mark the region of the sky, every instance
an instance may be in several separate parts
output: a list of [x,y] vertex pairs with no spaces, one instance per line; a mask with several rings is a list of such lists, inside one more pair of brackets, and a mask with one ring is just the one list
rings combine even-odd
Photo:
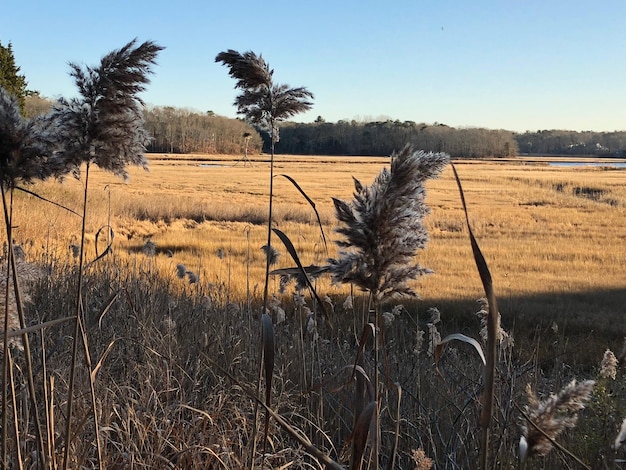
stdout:
[[150,83],[141,97],[150,106],[172,106],[236,118],[234,81],[228,74],[228,69],[214,60],[217,53],[230,49],[260,53],[273,69],[276,82],[309,89],[315,96],[312,110],[294,117],[295,122],[311,122],[319,116],[329,122],[344,120],[368,121],[386,119],[510,130],[518,132],[555,129],[603,131],[626,130],[626,0],[456,0],[310,0],[268,0],[264,2],[244,0],[161,1],[127,0],[27,0],[5,4],[0,17],[0,43],[12,45],[15,59],[30,88],[49,98],[76,96],[76,87],[69,75],[69,62],[96,67],[103,56],[136,38],[140,43],[149,39],[166,48],[160,54]]

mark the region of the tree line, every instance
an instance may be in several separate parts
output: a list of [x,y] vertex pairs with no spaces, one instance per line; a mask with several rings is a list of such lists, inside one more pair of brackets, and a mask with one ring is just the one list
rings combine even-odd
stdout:
[[[619,157],[626,158],[626,131],[603,132],[556,130],[542,130],[533,132],[517,133],[511,131],[476,128],[455,128],[442,124],[419,124],[409,121],[382,121],[372,122],[340,121],[330,124],[319,117],[314,123],[283,122],[280,127],[279,140],[276,144],[276,154],[318,155],[352,155],[375,156],[388,155],[401,148],[407,143],[412,143],[414,147],[428,151],[445,152],[454,157],[470,158],[515,156],[520,154]],[[251,155],[269,151],[270,140],[268,135],[241,120],[216,115],[212,112],[202,113],[187,109],[165,106],[161,107],[145,107],[144,112],[145,128],[153,138],[147,148],[147,152],[174,153],[240,154],[246,151]],[[42,97],[35,91],[25,96],[24,115],[29,118],[48,112],[54,101]]]
[[228,154],[240,154],[246,151],[252,154],[260,154],[263,143],[260,135],[253,127],[242,120],[228,118],[209,112],[203,114],[186,109],[164,106],[166,107],[148,107],[144,109],[145,128],[153,138],[147,147],[147,152],[186,153]]
[[476,128],[455,128],[442,124],[431,125],[409,121],[390,120],[374,122],[339,121],[335,123],[328,123],[319,118],[313,123],[284,123],[280,130],[280,140],[276,145],[276,153],[295,154],[343,155],[356,155],[373,156],[388,155],[410,143],[416,148],[437,152],[445,152],[453,156],[470,158],[483,157],[502,157],[516,155],[518,150],[515,134],[511,131]]
[[[275,152],[281,154],[322,155],[388,155],[410,143],[416,148],[428,151],[445,152],[454,157],[474,158],[515,156],[519,154],[558,155],[626,156],[626,131],[603,132],[556,130],[542,130],[533,132],[517,133],[510,131],[479,128],[455,128],[442,124],[428,124],[388,119],[370,122],[362,122],[341,120],[335,123],[325,122],[321,116],[313,123],[282,122],[280,126],[280,139],[275,144]],[[240,119],[233,119],[216,115],[210,111],[204,113],[170,106],[144,107],[145,128],[152,137],[147,152],[230,154],[270,152],[271,142],[269,135]],[[55,102],[27,89],[27,81],[16,64],[11,43],[4,47],[0,42],[0,85],[12,95],[17,97],[21,112],[28,118],[47,113]]]
[[542,130],[534,132],[525,132],[516,136],[520,153],[527,154],[566,155],[590,155],[606,157],[626,157],[626,131],[602,132],[592,132],[588,131],[582,132],[562,130]]

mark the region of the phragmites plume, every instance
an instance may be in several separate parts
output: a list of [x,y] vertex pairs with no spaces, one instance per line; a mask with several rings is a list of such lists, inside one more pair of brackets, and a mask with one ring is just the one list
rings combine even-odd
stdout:
[[62,150],[56,153],[55,159],[78,177],[81,163],[93,163],[101,168],[123,177],[127,177],[126,165],[131,164],[147,167],[147,161],[144,156],[145,146],[149,140],[149,136],[143,125],[142,109],[144,103],[138,96],[149,82],[148,76],[156,60],[157,55],[163,48],[150,41],[145,42],[139,45],[133,40],[120,49],[105,55],[97,67],[82,67],[74,63],[70,64],[71,72],[78,89],[79,97],[70,99],[61,98],[51,113],[58,126],[56,136],[62,144]]
[[[487,298],[481,298],[477,300],[480,308],[478,312],[476,312],[476,316],[479,317],[481,326],[480,335],[484,343],[487,343],[488,331],[488,326],[489,304]],[[513,337],[501,327],[501,314],[498,312],[497,322],[498,326],[496,334],[496,340],[498,344],[500,344],[503,350],[508,350],[512,349],[514,342]]]
[[613,352],[609,349],[607,349],[604,354],[602,359],[601,364],[599,375],[603,378],[610,378],[615,380],[617,372],[618,364],[618,360]]
[[266,244],[261,247],[261,249],[264,253],[267,259],[270,266],[275,265],[278,261],[280,254],[273,246],[269,246]]
[[574,380],[556,395],[552,395],[544,400],[539,400],[528,384],[526,391],[528,396],[528,404],[525,409],[529,423],[524,422],[522,426],[522,435],[519,448],[521,461],[534,456],[546,456],[553,447],[553,442],[565,429],[574,427],[577,422],[577,412],[584,409],[586,402],[590,399],[595,381],[591,380],[578,383]]
[[312,105],[313,94],[303,87],[291,88],[287,85],[273,83],[273,71],[262,56],[250,51],[240,53],[234,50],[228,50],[217,55],[214,61],[224,63],[229,69],[229,75],[237,81],[236,87],[242,90],[235,100],[234,105],[238,108],[238,113],[244,115],[248,121],[259,126],[270,134],[274,143],[278,141],[278,129],[276,123],[310,109]]
[[20,182],[30,182],[34,180],[42,180],[52,176],[61,176],[62,169],[47,163],[50,157],[58,147],[58,143],[54,137],[55,125],[50,115],[38,117],[31,120],[25,119],[21,114],[18,101],[0,86],[0,180],[5,188],[14,187]]
[[424,201],[426,193],[424,184],[428,179],[437,177],[450,161],[446,153],[415,151],[408,144],[401,152],[391,155],[391,169],[384,168],[368,188],[355,179],[354,200],[350,203],[334,198],[337,219],[344,225],[335,230],[346,238],[336,242],[341,249],[338,259],[329,259],[329,270],[335,283],[353,283],[362,289],[371,292],[380,302],[402,295],[417,296],[416,292],[407,283],[431,271],[415,263],[414,258],[418,250],[424,249],[429,237],[422,220],[430,212]]

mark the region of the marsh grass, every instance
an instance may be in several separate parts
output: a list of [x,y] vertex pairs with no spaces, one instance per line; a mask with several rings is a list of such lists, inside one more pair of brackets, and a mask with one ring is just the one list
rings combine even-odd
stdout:
[[[266,455],[249,452],[252,435],[261,449],[264,424],[254,420],[255,401],[215,366],[227,371],[246,387],[254,389],[257,380],[261,331],[249,312],[260,311],[266,230],[250,221],[194,221],[172,211],[167,221],[158,217],[137,221],[132,214],[150,199],[155,206],[182,196],[181,213],[196,197],[210,202],[215,190],[216,206],[257,204],[267,194],[263,188],[268,163],[250,168],[212,168],[199,176],[195,160],[186,159],[153,164],[151,175],[130,170],[130,183],[123,184],[96,170],[90,176],[92,189],[111,185],[111,224],[116,234],[113,253],[85,270],[85,318],[98,387],[103,461],[111,469],[143,465],[152,468],[239,468],[264,463],[269,467],[320,468],[319,464],[276,420],[269,420]],[[609,187],[610,198],[626,201],[615,174],[484,164],[461,165],[470,220],[498,287],[502,327],[515,338],[515,348],[497,355],[492,443],[499,467],[510,468],[517,466],[520,416],[514,404],[524,409],[527,382],[543,397],[556,393],[573,379],[592,378],[606,348],[620,349],[624,332],[615,327],[623,314],[619,290],[601,297],[590,293],[601,288],[620,289],[622,208],[554,190],[553,182],[571,181],[572,186]],[[389,374],[402,388],[402,397],[390,390],[379,417],[381,465],[408,468],[432,458],[439,468],[475,468],[478,457],[480,397],[482,390],[482,364],[469,344],[448,344],[435,367],[426,343],[459,331],[479,340],[481,328],[476,299],[484,295],[471,258],[463,216],[452,175],[446,171],[439,180],[428,183],[430,216],[424,219],[432,240],[418,259],[437,273],[417,284],[423,300],[406,302],[394,314],[390,306],[383,348]],[[359,414],[355,408],[356,384],[344,385],[356,359],[365,372],[374,370],[376,362],[371,342],[360,352],[362,327],[370,312],[367,296],[318,281],[315,288],[332,302],[335,322],[333,333],[311,315],[316,307],[309,295],[299,299],[289,291],[281,295],[278,279],[269,286],[286,318],[274,326],[275,360],[270,397],[271,407],[320,451],[342,465],[350,466],[350,440]],[[24,247],[28,259],[46,267],[47,276],[35,281],[27,323],[46,323],[71,309],[77,265],[70,248],[81,228],[78,217],[21,193],[15,204],[15,237]],[[624,407],[623,370],[616,370],[616,383],[605,377],[606,391],[581,412],[578,427],[559,438],[564,448],[586,462],[615,462],[609,446],[619,434]],[[71,325],[56,324],[34,334],[35,388],[46,392],[40,402],[51,435],[58,437],[67,404]],[[386,160],[366,160],[357,165],[333,159],[290,159],[279,169],[297,180],[316,203],[323,221],[333,221],[332,197],[350,198],[353,175],[369,182]],[[89,371],[80,370],[75,395],[76,438],[72,440],[70,465],[93,466],[98,456],[93,444]],[[321,263],[327,258],[313,212],[309,222],[286,220],[276,211],[275,224],[290,237],[304,263]],[[108,221],[108,191],[91,191],[86,222],[86,260],[95,258],[95,232]],[[38,187],[44,194],[71,207],[79,207],[83,187],[70,180],[62,185],[46,183]],[[276,180],[276,208],[288,212],[297,194],[291,183]],[[575,460],[557,448],[533,465],[550,469],[572,464]],[[593,448],[587,445],[597,426],[588,413],[600,410],[599,416],[615,416]],[[31,465],[36,446],[32,433],[22,432],[21,455],[25,466]],[[61,463],[62,448],[50,440],[52,462]],[[441,313],[438,323],[425,311],[437,305]],[[141,251],[147,240],[155,244],[153,257]],[[582,352],[575,342],[581,336],[589,347]],[[290,266],[289,257],[282,253],[278,266]],[[177,264],[185,265],[185,278],[177,277]],[[189,283],[187,270],[197,274],[199,282]],[[244,192],[237,192],[238,180],[247,181]],[[26,432],[32,424],[26,420],[17,423]],[[14,442],[8,442],[11,457],[17,455]],[[590,291],[578,299],[570,291]],[[21,385],[27,380],[18,373],[14,379]],[[202,184],[203,196],[193,188]],[[226,199],[220,191],[230,188]]]

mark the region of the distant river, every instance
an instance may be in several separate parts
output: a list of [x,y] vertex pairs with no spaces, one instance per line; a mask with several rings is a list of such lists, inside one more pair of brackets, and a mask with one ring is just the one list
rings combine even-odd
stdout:
[[574,162],[571,161],[567,162],[549,162],[549,166],[568,167],[586,167],[584,166],[593,167],[605,167],[622,168],[626,168],[626,162]]

